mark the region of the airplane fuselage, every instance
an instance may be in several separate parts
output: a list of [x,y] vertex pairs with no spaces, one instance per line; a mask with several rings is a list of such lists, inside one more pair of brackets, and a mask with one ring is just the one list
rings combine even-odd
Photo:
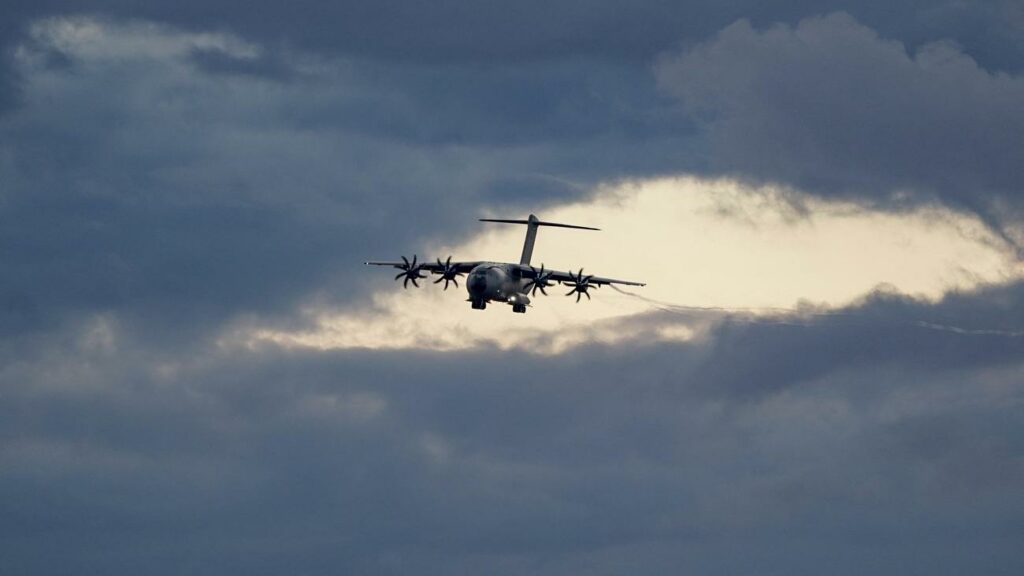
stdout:
[[469,296],[474,308],[483,309],[489,301],[505,302],[511,304],[516,312],[525,312],[525,308],[530,302],[524,286],[526,281],[522,277],[518,267],[512,264],[495,262],[484,262],[473,268],[468,275],[466,286]]

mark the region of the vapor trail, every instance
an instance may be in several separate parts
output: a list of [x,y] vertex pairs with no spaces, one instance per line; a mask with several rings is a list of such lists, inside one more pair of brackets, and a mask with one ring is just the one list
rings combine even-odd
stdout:
[[[675,313],[701,311],[709,312],[738,313],[753,313],[764,312],[797,315],[805,317],[831,317],[842,316],[851,317],[857,314],[849,312],[815,312],[804,309],[776,307],[704,307],[679,305],[654,299],[622,289],[614,285],[608,285],[616,291],[622,294],[642,301],[661,311]],[[923,320],[908,320],[899,323],[923,329],[947,332],[967,336],[999,336],[1011,338],[1017,338],[1024,337],[1024,331],[1013,331],[993,329],[970,329],[952,325],[934,323]],[[808,326],[808,323],[800,323],[790,318],[785,320],[758,318],[747,320],[752,323],[776,323],[794,326]]]

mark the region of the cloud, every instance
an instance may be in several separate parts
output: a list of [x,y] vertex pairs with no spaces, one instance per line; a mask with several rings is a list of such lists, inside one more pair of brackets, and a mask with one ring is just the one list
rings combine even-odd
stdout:
[[719,171],[763,181],[780,182],[820,195],[859,199],[886,205],[929,201],[936,198],[950,206],[975,211],[991,222],[1017,227],[1022,214],[1019,160],[1024,154],[1024,112],[1018,104],[1024,97],[1024,78],[985,70],[954,44],[939,42],[908,49],[898,41],[880,38],[876,32],[844,14],[805,19],[795,26],[780,25],[758,31],[747,21],[736,22],[705,43],[662,58],[656,69],[661,86],[691,112],[704,118],[704,134],[709,143],[709,164]]
[[[1000,242],[970,217],[936,206],[883,215],[837,200],[832,188],[812,188],[825,202],[790,189],[732,190],[745,170],[709,163],[696,124],[656,90],[649,59],[678,41],[689,48],[741,16],[752,16],[753,30],[823,9],[809,3],[593,5],[583,18],[571,5],[425,8],[411,4],[107,4],[86,17],[80,4],[14,2],[5,7],[0,38],[10,57],[0,121],[0,558],[15,573],[195,573],[643,573],[836,572],[1020,573],[1020,345],[1022,294]],[[730,254],[729,236],[832,247],[837,231],[868,228],[856,248],[889,251],[844,276],[803,251],[795,265],[845,279],[826,299],[838,311],[806,306],[788,314],[638,307],[536,342],[569,352],[546,355],[498,345],[444,350],[238,346],[227,338],[235,328],[301,334],[321,310],[343,311],[359,322],[373,292],[401,295],[387,276],[372,276],[358,264],[370,256],[446,247],[517,255],[521,229],[475,234],[480,212],[526,213],[604,226],[600,237],[541,235],[543,257],[628,277],[616,248],[655,269],[677,255],[635,254],[627,203],[597,210],[602,191],[661,183],[674,196],[645,232],[665,232],[665,220],[715,225],[670,236],[675,254],[710,244]],[[869,28],[915,48],[908,69],[920,68],[922,42],[955,38],[982,68],[964,76],[986,95],[995,84],[1015,86],[1019,34],[997,2],[973,11],[950,4],[862,3],[853,14]],[[590,308],[553,298],[525,318],[539,325],[566,310],[591,318],[632,300],[602,291]],[[758,277],[729,294],[709,283],[706,296],[763,298],[772,277],[771,246],[743,241],[761,259]],[[908,254],[895,284],[926,299],[882,291],[849,303],[880,278],[894,254]],[[426,291],[392,306],[391,327],[450,321],[408,316]],[[721,176],[710,200],[670,177],[682,172]],[[714,267],[713,249],[686,253],[688,263]],[[796,34],[799,27],[747,33],[749,41]],[[808,292],[779,282],[784,303]],[[728,266],[684,283],[727,276]],[[873,54],[892,55],[876,37]],[[693,221],[692,200],[707,199]]]
[[1019,56],[1021,9],[1012,0],[999,0],[973,5],[955,1],[923,2],[917,0],[871,1],[867,2],[788,0],[765,2],[720,2],[700,0],[683,4],[662,2],[635,3],[622,0],[604,0],[587,4],[585,11],[572,2],[547,3],[530,0],[511,6],[493,1],[452,3],[428,7],[397,2],[307,0],[287,8],[272,2],[223,2],[216,4],[188,0],[172,4],[107,1],[100,3],[62,2],[45,3],[11,0],[6,28],[16,28],[19,23],[46,16],[84,13],[159,21],[192,30],[226,29],[268,44],[286,43],[320,53],[359,55],[376,59],[397,58],[419,61],[519,61],[571,54],[644,61],[682,38],[698,39],[744,16],[762,24],[794,20],[819,13],[844,10],[889,36],[903,36],[915,44],[941,37],[951,38],[1005,67]]
[[915,327],[912,321],[936,318],[958,326],[1021,329],[1021,284],[923,303],[882,294],[846,311],[852,317],[814,317],[792,327],[765,320],[722,324],[707,338],[684,342],[630,341],[579,347],[570,355],[548,357],[484,350],[450,353],[201,349],[159,360],[119,325],[101,319],[66,339],[37,346],[3,369],[5,397],[0,406],[0,522],[5,558],[26,572],[56,571],[69,564],[105,572],[146,565],[157,573],[295,569],[400,572],[412,566],[429,575],[477,565],[512,574],[533,566],[541,574],[647,564],[653,573],[673,573],[681,564],[714,571],[750,567],[803,572],[825,559],[799,553],[810,543],[829,556],[843,554],[842,574],[870,565],[884,573],[894,565],[960,572],[983,554],[997,568],[1019,565],[1019,457],[1020,339],[958,334]]
[[[111,311],[152,325],[153,331],[195,338],[240,313],[282,317],[302,299],[349,300],[363,294],[363,280],[350,272],[371,251],[396,252],[419,237],[441,233],[455,238],[468,226],[481,203],[538,204],[538,198],[518,194],[526,180],[592,181],[632,163],[638,172],[652,163],[643,145],[612,168],[580,159],[612,155],[621,140],[580,143],[600,129],[595,121],[560,104],[563,92],[584,98],[591,85],[577,79],[536,92],[528,107],[550,108],[550,115],[533,119],[517,101],[531,86],[560,78],[570,63],[555,63],[537,77],[512,68],[485,74],[460,69],[417,71],[399,64],[392,69],[283,51],[271,71],[261,68],[266,48],[225,33],[187,32],[148,22],[121,23],[92,18],[57,18],[37,22],[15,56],[23,80],[23,105],[0,120],[0,169],[4,170],[3,231],[8,269],[0,282],[6,330],[32,330],[70,315]],[[550,194],[579,195],[587,186],[574,184],[550,188]],[[210,69],[233,63],[254,63],[244,74]],[[613,82],[616,72],[597,67],[594,80]],[[578,142],[565,154],[555,152],[566,140]]]
[[[660,309],[771,315],[843,307],[881,286],[933,302],[948,293],[1016,279],[1024,272],[1013,253],[975,217],[934,208],[894,214],[868,211],[848,203],[823,201],[771,187],[753,188],[736,182],[689,177],[640,181],[604,188],[589,200],[551,207],[539,215],[545,220],[598,226],[602,232],[541,230],[533,264],[559,270],[578,269],[603,276],[648,282],[628,295],[606,287],[580,305],[561,297],[565,290],[551,290],[552,299],[538,294],[527,317],[512,314],[501,304],[482,312],[469,310],[464,287],[443,291],[428,282],[420,289],[401,290],[388,270],[373,269],[365,272],[376,279],[373,305],[361,308],[308,305],[302,310],[312,325],[280,329],[246,323],[231,327],[224,340],[251,344],[265,339],[286,345],[320,348],[421,348],[444,350],[491,346],[557,354],[589,342],[613,342],[651,338],[690,340],[704,333],[706,318],[700,316],[648,323],[636,320],[638,316]],[[432,260],[453,255],[456,261],[515,261],[523,241],[521,228],[481,225],[477,234],[453,246],[410,246],[404,253]]]

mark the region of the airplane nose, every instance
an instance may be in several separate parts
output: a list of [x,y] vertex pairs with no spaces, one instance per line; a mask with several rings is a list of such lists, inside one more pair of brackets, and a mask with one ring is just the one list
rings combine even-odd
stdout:
[[469,278],[467,283],[469,292],[477,295],[486,291],[487,285],[486,277],[482,275],[471,275]]

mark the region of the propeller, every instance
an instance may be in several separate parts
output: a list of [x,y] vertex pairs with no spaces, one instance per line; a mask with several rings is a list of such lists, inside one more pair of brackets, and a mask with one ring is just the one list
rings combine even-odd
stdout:
[[532,266],[530,267],[533,272],[533,277],[529,279],[524,286],[525,290],[534,296],[538,288],[545,296],[547,294],[544,288],[552,285],[549,281],[552,274],[551,272],[545,273],[543,263],[539,271]]
[[447,259],[443,264],[438,257],[437,264],[441,269],[440,274],[442,276],[432,283],[437,284],[444,281],[444,290],[447,290],[449,283],[454,283],[457,288],[460,286],[456,278],[465,274],[462,272],[458,271],[457,267],[451,265],[451,255]]
[[576,303],[580,301],[581,296],[585,295],[590,300],[591,298],[588,292],[588,289],[598,287],[598,285],[590,285],[590,279],[594,276],[592,275],[583,276],[583,268],[581,268],[578,274],[574,275],[570,270],[569,275],[572,281],[573,288],[565,295],[570,296],[574,293],[576,293]]
[[426,278],[422,273],[422,264],[417,264],[417,257],[415,254],[411,263],[405,256],[402,256],[403,264],[395,266],[403,271],[394,277],[396,281],[404,277],[403,288],[406,288],[411,280],[415,287],[419,287],[417,279]]

